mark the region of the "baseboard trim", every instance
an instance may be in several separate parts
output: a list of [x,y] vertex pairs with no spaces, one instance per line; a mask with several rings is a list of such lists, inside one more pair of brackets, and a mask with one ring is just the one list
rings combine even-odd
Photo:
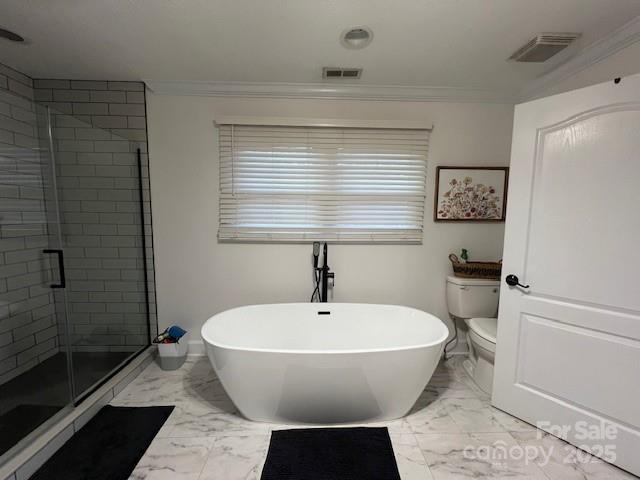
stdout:
[[468,351],[450,351],[452,352],[447,352],[447,356],[466,356],[468,355]]
[[206,355],[206,351],[204,346],[204,342],[201,340],[189,340],[188,355],[191,356],[202,356]]

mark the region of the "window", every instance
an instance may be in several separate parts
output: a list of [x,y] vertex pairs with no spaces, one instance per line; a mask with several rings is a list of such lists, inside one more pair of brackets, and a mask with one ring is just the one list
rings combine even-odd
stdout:
[[320,240],[341,242],[384,243],[418,243],[422,242],[425,195],[426,166],[430,129],[366,128],[220,124],[219,128],[220,174],[219,239],[226,241],[297,241]]

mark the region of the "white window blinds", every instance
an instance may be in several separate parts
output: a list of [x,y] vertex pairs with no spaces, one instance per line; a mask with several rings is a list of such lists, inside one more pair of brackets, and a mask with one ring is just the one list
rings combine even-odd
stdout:
[[226,241],[308,241],[418,243],[422,242],[425,198],[426,166],[430,130],[417,129],[350,128],[247,125],[219,125],[220,173],[219,238]]

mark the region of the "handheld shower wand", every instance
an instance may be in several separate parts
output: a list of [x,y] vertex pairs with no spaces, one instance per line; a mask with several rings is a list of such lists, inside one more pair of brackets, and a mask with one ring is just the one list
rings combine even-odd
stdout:
[[318,265],[318,261],[320,250],[320,243],[318,242],[314,242],[313,245],[314,269],[314,273],[316,269],[317,271]]

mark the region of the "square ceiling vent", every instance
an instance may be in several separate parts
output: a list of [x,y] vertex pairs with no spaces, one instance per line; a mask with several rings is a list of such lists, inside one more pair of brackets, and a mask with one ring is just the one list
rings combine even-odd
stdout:
[[328,79],[360,79],[362,72],[362,68],[353,68],[331,67],[323,67],[323,78]]
[[563,50],[580,37],[580,33],[541,33],[519,49],[509,59],[519,62],[528,62],[539,63],[544,62]]

